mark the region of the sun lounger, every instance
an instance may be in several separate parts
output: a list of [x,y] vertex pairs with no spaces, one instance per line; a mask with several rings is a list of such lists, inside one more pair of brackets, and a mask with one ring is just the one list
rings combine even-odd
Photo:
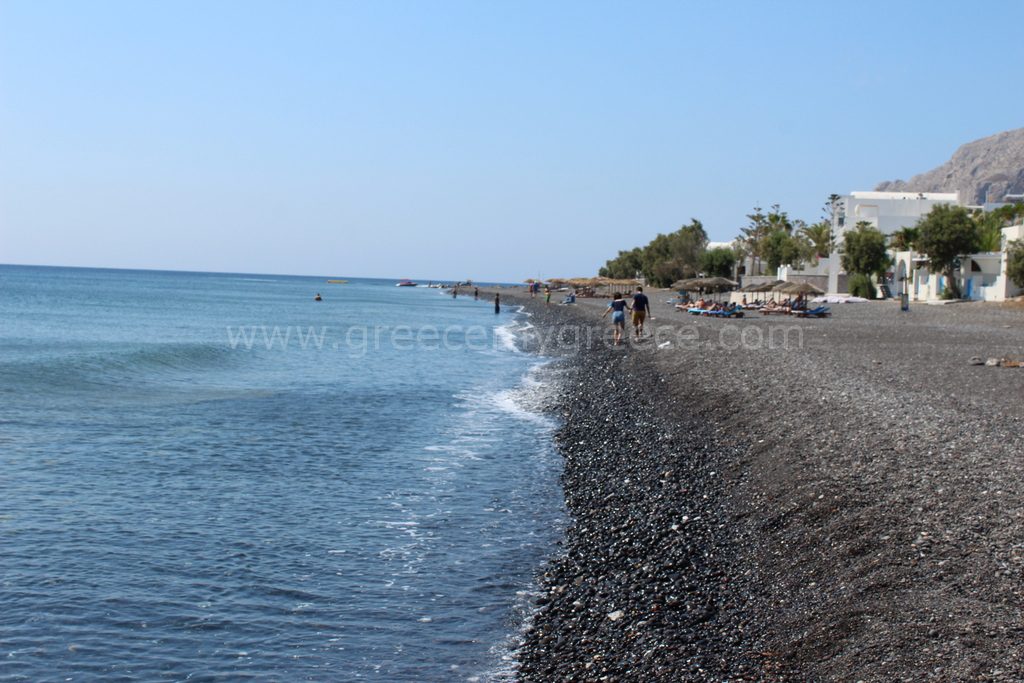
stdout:
[[766,315],[775,314],[788,315],[791,313],[790,309],[787,307],[766,307],[761,309],[761,314]]
[[799,317],[805,318],[810,317],[819,318],[828,317],[831,315],[829,307],[821,306],[813,309],[797,311],[795,314]]

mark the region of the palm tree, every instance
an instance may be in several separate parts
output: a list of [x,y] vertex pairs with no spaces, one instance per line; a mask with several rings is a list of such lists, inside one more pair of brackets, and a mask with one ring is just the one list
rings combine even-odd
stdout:
[[815,255],[820,258],[827,257],[831,249],[832,237],[831,224],[825,220],[800,228],[800,235],[808,241],[812,245]]

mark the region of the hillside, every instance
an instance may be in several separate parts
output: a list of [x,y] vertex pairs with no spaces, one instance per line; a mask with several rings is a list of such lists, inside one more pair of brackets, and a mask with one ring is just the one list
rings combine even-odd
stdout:
[[1024,128],[1004,132],[965,144],[956,151],[948,162],[930,171],[914,176],[909,181],[897,180],[881,182],[875,189],[879,191],[959,192],[961,201],[971,204],[1002,201],[1006,194],[1024,194]]

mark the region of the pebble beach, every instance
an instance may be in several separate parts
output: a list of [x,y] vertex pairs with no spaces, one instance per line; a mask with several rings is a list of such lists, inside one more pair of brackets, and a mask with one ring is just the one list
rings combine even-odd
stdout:
[[522,681],[858,680],[869,681],[971,680],[1016,681],[1024,679],[1024,464],[1024,369],[970,364],[973,357],[1021,359],[1024,354],[1024,307],[975,304],[916,306],[904,314],[893,302],[832,305],[832,318],[809,320],[752,314],[741,320],[700,319],[673,310],[666,292],[652,291],[651,337],[614,348],[601,298],[566,307],[502,289],[503,301],[525,305],[533,324],[532,349],[557,357],[558,392],[548,409],[562,422],[556,439],[564,461],[563,484],[570,522],[562,548],[542,569],[537,611],[517,657]]

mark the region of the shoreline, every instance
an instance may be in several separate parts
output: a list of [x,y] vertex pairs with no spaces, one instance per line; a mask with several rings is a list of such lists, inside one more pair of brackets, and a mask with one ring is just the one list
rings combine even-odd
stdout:
[[836,306],[834,319],[811,321],[749,319],[732,323],[735,335],[789,325],[799,345],[740,349],[721,344],[724,321],[689,318],[665,307],[660,292],[650,293],[657,325],[676,335],[693,331],[696,343],[612,347],[564,344],[550,332],[567,326],[606,329],[601,300],[565,307],[502,289],[503,300],[527,305],[548,354],[566,356],[567,385],[555,407],[562,422],[556,440],[566,466],[562,481],[571,518],[564,545],[544,568],[537,614],[519,654],[519,680],[892,680],[951,679],[1022,680],[1024,671],[1018,644],[1024,635],[1024,467],[1017,445],[1024,421],[1024,370],[969,366],[968,357],[1024,354],[1024,314],[1002,307],[918,307],[908,315],[880,304]]
[[[521,295],[509,296],[509,303],[525,304],[538,333],[526,348],[562,358],[563,385],[553,407],[560,424],[555,440],[564,463],[563,488],[571,521],[559,554],[546,563],[538,580],[541,597],[518,654],[518,680],[672,680],[683,671],[687,680],[716,680],[746,672],[752,675],[756,667],[740,646],[741,614],[728,582],[734,541],[714,533],[721,498],[720,481],[713,476],[725,451],[717,447],[715,433],[693,422],[667,419],[664,408],[643,391],[645,385],[659,380],[647,363],[632,364],[616,350],[599,343],[584,350],[558,343],[556,331],[567,322],[590,329],[596,321],[584,310],[545,304]],[[587,387],[612,382],[600,392],[586,391]]]

